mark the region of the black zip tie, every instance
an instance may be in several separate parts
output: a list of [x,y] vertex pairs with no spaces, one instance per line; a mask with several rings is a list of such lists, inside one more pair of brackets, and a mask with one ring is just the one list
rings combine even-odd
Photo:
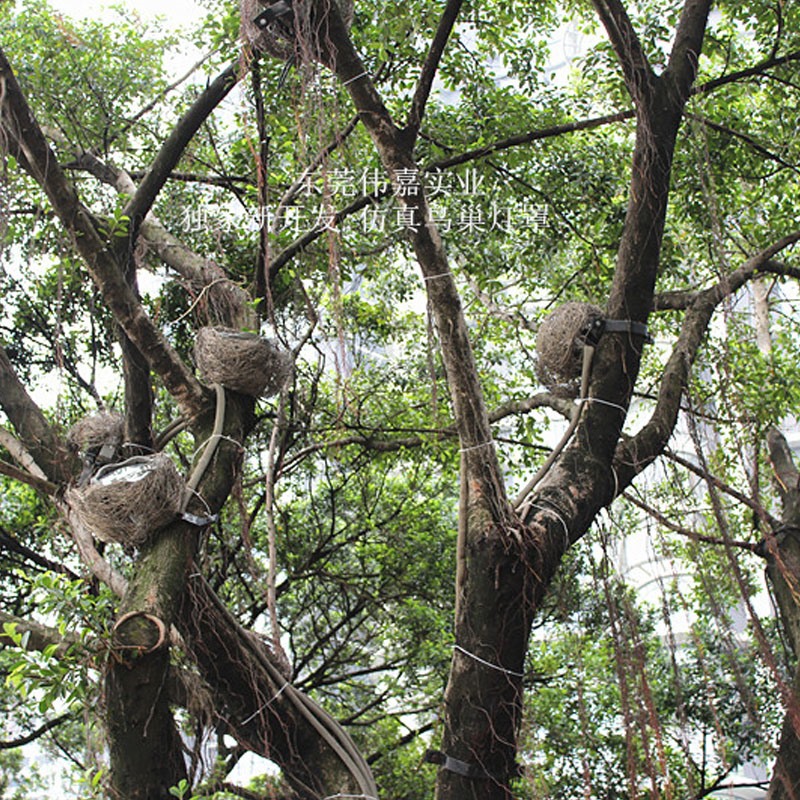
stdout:
[[[481,766],[462,761],[437,750],[428,749],[424,757],[425,762],[437,765],[444,769],[471,780],[491,780],[501,784],[504,782]],[[521,767],[516,763],[513,768],[511,777],[517,777],[521,775]]]
[[653,339],[649,332],[645,323],[632,320],[612,320],[606,319],[602,321],[603,325],[602,332],[610,332],[614,333],[618,332],[629,333],[633,335],[638,335],[643,337],[647,343],[653,343]]
[[270,24],[278,19],[291,13],[292,9],[291,0],[278,0],[268,7],[253,19],[254,24],[261,29],[267,28]]

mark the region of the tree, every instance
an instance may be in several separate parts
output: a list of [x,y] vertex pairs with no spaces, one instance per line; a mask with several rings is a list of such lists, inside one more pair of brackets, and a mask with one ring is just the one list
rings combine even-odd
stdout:
[[[115,26],[66,23],[41,6],[35,22],[9,8],[0,63],[5,232],[12,263],[47,254],[8,290],[0,402],[5,417],[3,473],[47,521],[57,511],[95,583],[60,590],[84,616],[108,624],[102,681],[112,796],[159,798],[196,778],[176,708],[280,765],[287,797],[376,796],[371,760],[396,796],[412,789],[384,765],[427,730],[446,667],[436,785],[437,798],[507,798],[525,790],[516,765],[526,697],[549,703],[526,679],[532,627],[549,601],[558,569],[603,512],[665,454],[685,409],[698,458],[682,467],[703,475],[714,512],[703,544],[722,547],[744,596],[748,591],[719,494],[725,473],[764,465],[759,438],[792,408],[792,392],[764,392],[745,342],[714,332],[715,314],[757,279],[796,279],[798,268],[777,258],[800,239],[792,213],[795,153],[781,105],[795,100],[797,7],[791,3],[718,4],[708,33],[711,3],[527,3],[515,9],[421,2],[390,21],[374,3],[349,7],[320,1],[267,8],[266,26],[240,54],[230,9],[218,9],[204,34],[229,59],[205,85],[186,88],[165,78],[157,55],[174,40],[122,20]],[[111,399],[96,375],[101,366],[122,373],[125,455],[169,449],[189,476],[186,513],[151,531],[132,553],[97,546],[81,515],[81,495],[63,490],[96,466],[69,449],[62,431],[91,402],[104,409]],[[194,332],[211,324],[241,331],[269,326],[295,364],[268,404],[245,392],[204,384],[191,368]],[[529,353],[549,299],[565,293],[600,305],[597,326],[569,335],[585,366],[579,398],[529,390],[540,381]],[[548,36],[564,11],[607,39],[590,47],[566,86],[547,82]],[[7,534],[23,564],[73,579],[81,568],[47,529],[22,521]],[[5,635],[18,645],[25,635],[63,665],[86,645],[25,621],[38,604],[8,578],[13,601]],[[625,755],[629,796],[675,792],[662,739],[639,760],[664,766],[664,782],[641,790],[630,706],[621,669],[618,690],[627,728],[613,752]],[[758,471],[740,502],[755,512],[761,555],[780,565],[783,544]],[[545,423],[525,416],[545,407],[571,418],[566,436],[530,480]],[[788,708],[776,771],[784,788],[796,784],[794,700],[774,666]],[[696,420],[734,439],[751,422],[754,429],[739,463],[717,461]],[[33,397],[35,380],[55,367],[68,387],[69,404],[42,410]],[[763,359],[764,378],[790,387],[795,368],[790,318],[780,355]],[[250,83],[238,113],[212,115],[244,83]],[[147,269],[167,269],[153,298],[140,288]],[[606,584],[607,609],[629,607],[624,589]],[[441,640],[451,601],[456,606],[452,647]],[[252,229],[231,217],[237,207],[258,210]],[[663,525],[685,534],[678,521],[639,501]],[[754,617],[754,634],[769,663],[770,638]],[[408,261],[420,270],[427,310],[419,310],[419,282],[409,278]],[[638,688],[655,718],[658,704],[645,678]],[[704,777],[685,784],[699,797],[712,790]],[[332,714],[366,729],[353,740]],[[433,101],[436,80],[457,96]],[[704,384],[692,372],[698,361],[714,375]],[[33,681],[29,659],[10,674]],[[247,629],[268,621],[267,641]],[[708,409],[729,401],[731,419]],[[108,592],[121,598],[110,623]],[[403,736],[411,714],[426,721]],[[687,716],[682,700],[663,713]],[[648,352],[648,327],[661,338]],[[692,762],[689,743],[675,761]],[[627,655],[646,661],[646,646]]]

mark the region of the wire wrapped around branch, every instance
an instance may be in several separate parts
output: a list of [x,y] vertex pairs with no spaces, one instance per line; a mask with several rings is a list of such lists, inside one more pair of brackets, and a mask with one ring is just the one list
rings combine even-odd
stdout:
[[152,614],[141,611],[134,611],[123,614],[116,622],[112,631],[114,639],[113,646],[115,650],[131,650],[141,654],[147,654],[155,652],[167,642],[167,628],[164,622],[158,617]]

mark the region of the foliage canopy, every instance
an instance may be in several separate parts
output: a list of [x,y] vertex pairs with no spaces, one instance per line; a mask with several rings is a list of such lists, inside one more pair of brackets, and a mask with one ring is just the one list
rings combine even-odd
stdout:
[[[205,15],[182,29],[123,8],[104,19],[70,19],[42,0],[0,4],[0,346],[0,594],[2,600],[0,797],[34,796],[45,775],[27,769],[18,749],[32,743],[58,771],[65,796],[296,797],[371,796],[353,774],[372,770],[382,798],[701,798],[755,763],[771,798],[789,797],[800,782],[800,758],[792,763],[797,618],[793,540],[799,508],[776,429],[791,431],[800,400],[797,268],[798,136],[800,5],[796,2],[408,2],[399,7],[357,0],[349,34],[331,2],[295,3],[296,58],[287,64],[241,44],[238,8],[205,0]],[[70,425],[102,408],[126,415],[126,439],[116,459],[162,449],[200,482],[186,502],[202,525],[176,520],[142,548],[100,547],[76,524],[63,490],[78,480],[86,456],[65,445]],[[647,323],[652,340],[605,333],[597,344],[588,398],[570,398],[537,378],[536,332],[545,316],[568,299],[600,305],[613,318]],[[196,331],[211,324],[263,333],[293,355],[294,373],[276,396],[259,400],[202,386],[194,376]],[[347,771],[300,696],[340,722],[361,755]],[[575,434],[520,508],[509,503],[543,463],[572,418]],[[138,774],[134,750],[149,764],[142,707],[163,756],[158,774]],[[256,777],[235,770],[249,750],[277,765]],[[434,767],[424,753],[437,747],[473,774]],[[152,649],[137,639],[154,620],[172,635]],[[781,613],[775,617],[765,600],[764,563]]]

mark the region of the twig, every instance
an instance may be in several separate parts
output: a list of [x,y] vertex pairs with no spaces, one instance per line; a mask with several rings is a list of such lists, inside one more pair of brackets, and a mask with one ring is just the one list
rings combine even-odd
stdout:
[[13,740],[0,741],[0,750],[6,750],[21,747],[34,741],[39,738],[44,734],[71,719],[75,715],[71,712],[67,712],[46,722],[30,733]]

